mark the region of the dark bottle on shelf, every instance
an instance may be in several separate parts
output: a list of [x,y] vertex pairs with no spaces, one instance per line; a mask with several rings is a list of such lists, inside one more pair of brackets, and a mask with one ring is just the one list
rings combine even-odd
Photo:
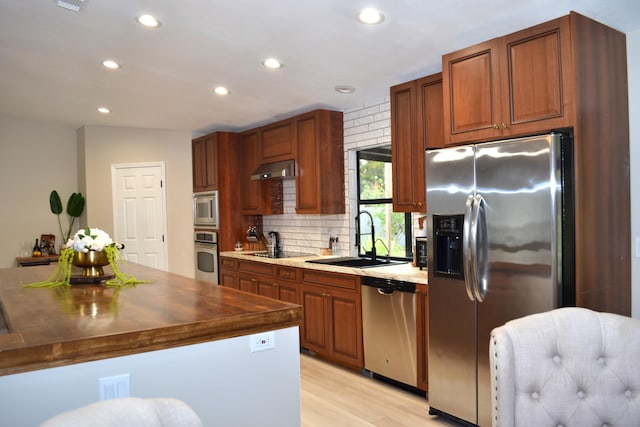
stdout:
[[39,240],[36,238],[34,247],[33,248],[32,254],[34,257],[41,256],[42,254],[39,244]]

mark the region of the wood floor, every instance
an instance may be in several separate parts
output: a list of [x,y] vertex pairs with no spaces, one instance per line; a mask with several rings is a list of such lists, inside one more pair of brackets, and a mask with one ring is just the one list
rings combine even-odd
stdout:
[[451,422],[428,414],[428,404],[425,397],[409,392],[363,375],[357,372],[348,370],[306,354],[301,354],[301,377],[302,427],[322,427],[326,426],[345,427],[373,426],[386,427],[429,427],[456,426]]

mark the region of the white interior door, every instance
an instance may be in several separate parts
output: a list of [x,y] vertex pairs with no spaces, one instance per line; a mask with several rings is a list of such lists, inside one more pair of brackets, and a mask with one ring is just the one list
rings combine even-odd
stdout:
[[114,212],[114,240],[125,245],[122,255],[126,260],[162,270],[167,270],[166,229],[166,213],[164,179],[165,175],[164,162],[153,163],[112,165],[112,188]]

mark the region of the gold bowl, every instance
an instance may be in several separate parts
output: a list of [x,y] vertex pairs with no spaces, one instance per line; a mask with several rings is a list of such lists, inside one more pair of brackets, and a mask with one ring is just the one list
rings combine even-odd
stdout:
[[108,265],[109,261],[105,251],[90,251],[88,252],[75,252],[72,260],[72,264],[83,269],[82,274],[83,277],[99,277],[105,275],[102,267]]

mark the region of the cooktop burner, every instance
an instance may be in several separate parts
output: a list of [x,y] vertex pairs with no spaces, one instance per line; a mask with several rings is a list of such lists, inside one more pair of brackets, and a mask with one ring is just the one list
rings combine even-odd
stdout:
[[255,256],[267,258],[286,258],[301,257],[312,256],[315,254],[302,253],[294,252],[280,251],[273,254],[267,251],[263,251],[259,252],[252,253]]

